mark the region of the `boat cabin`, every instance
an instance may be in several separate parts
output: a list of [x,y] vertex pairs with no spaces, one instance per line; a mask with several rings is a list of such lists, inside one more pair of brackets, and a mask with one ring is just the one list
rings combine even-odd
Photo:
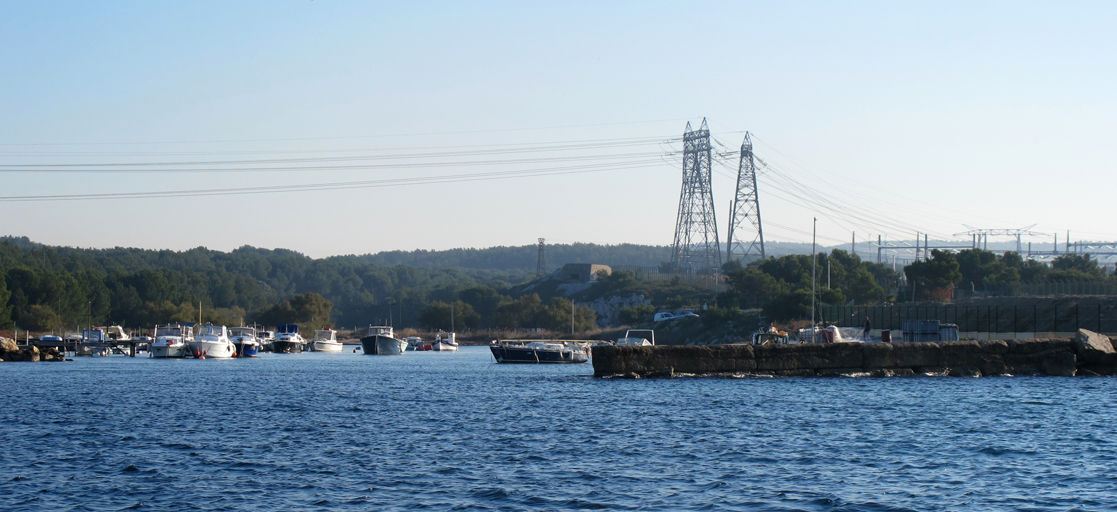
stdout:
[[206,324],[199,327],[197,336],[200,338],[205,336],[209,336],[218,338],[227,337],[227,330],[225,325],[216,325]]
[[373,326],[369,325],[368,336],[383,336],[391,338],[394,338],[393,327],[389,326]]
[[315,336],[314,341],[328,341],[332,342],[336,341],[336,331],[332,329],[322,329],[320,330],[315,330]]
[[277,333],[282,334],[297,334],[299,331],[297,324],[282,324],[277,327]]
[[235,327],[229,328],[229,337],[255,337],[256,332],[255,328],[251,327],[242,326],[240,327]]

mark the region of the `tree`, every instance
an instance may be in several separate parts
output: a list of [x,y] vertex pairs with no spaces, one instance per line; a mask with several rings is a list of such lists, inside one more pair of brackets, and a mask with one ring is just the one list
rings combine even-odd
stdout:
[[469,329],[479,326],[480,316],[471,305],[462,301],[453,302],[453,316],[451,316],[451,304],[439,301],[435,301],[426,306],[420,313],[419,318],[420,325],[429,329]]
[[21,320],[20,327],[32,331],[44,331],[48,330],[61,329],[61,320],[57,312],[51,307],[38,304],[29,307],[27,312]]
[[915,286],[917,297],[928,298],[934,297],[933,290],[952,290],[955,284],[961,281],[962,277],[957,257],[951,252],[933,249],[930,261],[917,261],[905,267],[904,271],[910,284]]
[[0,329],[6,329],[12,327],[12,321],[11,316],[12,308],[9,301],[11,294],[7,287],[5,279],[0,278]]
[[287,323],[294,323],[299,325],[300,329],[308,331],[326,327],[331,327],[330,316],[333,306],[332,302],[328,301],[320,294],[312,292],[295,296],[288,300],[268,308],[255,315],[255,321],[268,325],[277,325]]

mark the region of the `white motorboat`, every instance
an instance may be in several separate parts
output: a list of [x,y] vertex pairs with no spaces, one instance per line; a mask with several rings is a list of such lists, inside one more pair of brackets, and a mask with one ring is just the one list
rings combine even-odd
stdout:
[[234,344],[229,338],[226,327],[222,325],[214,325],[209,324],[200,326],[198,332],[194,339],[189,345],[191,353],[195,358],[231,358],[236,356],[236,350]]
[[158,358],[179,358],[188,356],[188,343],[193,340],[192,328],[178,324],[172,324],[164,326],[156,326],[153,333],[155,340],[151,345],[150,350],[151,357]]
[[318,352],[324,352],[339,353],[343,351],[343,344],[336,340],[336,331],[332,329],[323,329],[319,330],[315,330],[315,335],[314,339],[311,343],[312,350]]
[[422,350],[422,338],[417,336],[410,336],[403,339],[407,342],[406,351],[413,351]]
[[273,352],[278,353],[302,353],[306,348],[306,341],[299,333],[299,329],[297,324],[282,324],[277,327],[277,331],[273,344]]
[[254,327],[240,326],[242,327],[234,327],[229,329],[229,336],[234,345],[238,357],[254,357],[258,355],[260,351],[261,344],[256,336],[256,331]]
[[432,344],[432,351],[458,351],[459,345],[456,341],[456,333],[452,332],[447,333],[447,332],[440,330],[436,335],[434,342]]
[[394,337],[393,328],[390,326],[370,326],[368,336],[361,339],[362,349],[366,355],[396,355],[403,354],[406,350],[409,343],[405,340],[401,340]]
[[619,346],[652,346],[655,344],[654,339],[654,330],[648,329],[630,329],[626,331],[624,338],[617,339],[614,345]]

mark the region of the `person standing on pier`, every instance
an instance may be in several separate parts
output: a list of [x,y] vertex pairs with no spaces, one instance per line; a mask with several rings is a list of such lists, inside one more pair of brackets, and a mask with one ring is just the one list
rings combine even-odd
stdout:
[[868,316],[866,316],[865,321],[863,325],[863,340],[868,341],[870,340],[871,322]]

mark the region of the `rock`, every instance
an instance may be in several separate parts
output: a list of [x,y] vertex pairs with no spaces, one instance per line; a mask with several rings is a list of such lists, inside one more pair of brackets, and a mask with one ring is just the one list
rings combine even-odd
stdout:
[[629,379],[639,379],[642,377],[638,374],[633,372],[627,372],[629,373],[622,374],[622,378]]
[[674,377],[674,369],[671,367],[665,367],[656,371],[648,373],[645,377],[654,378],[670,378]]
[[1079,361],[1086,363],[1112,363],[1117,356],[1110,339],[1106,336],[1086,329],[1079,329],[1076,337],[1074,341],[1075,351]]
[[961,367],[951,368],[949,372],[949,376],[956,377],[965,377],[976,378],[982,376],[982,373],[978,368],[970,366],[959,366]]
[[1072,377],[1076,375],[1076,358],[1074,352],[1057,352],[1050,357],[1045,358],[1042,364],[1042,368],[1045,373],[1049,375],[1056,376]]
[[0,351],[7,352],[11,352],[18,351],[19,347],[13,339],[4,337],[0,337]]
[[36,362],[40,362],[40,351],[36,346],[32,346],[24,350],[27,354],[25,361]]

